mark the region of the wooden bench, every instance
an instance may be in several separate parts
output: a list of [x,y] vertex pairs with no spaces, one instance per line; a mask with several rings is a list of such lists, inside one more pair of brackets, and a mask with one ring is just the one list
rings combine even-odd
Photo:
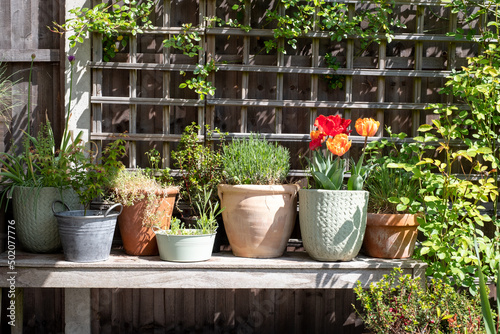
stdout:
[[177,263],[161,261],[158,256],[146,257],[127,256],[121,251],[113,251],[109,259],[103,262],[87,263],[65,262],[62,254],[36,254],[17,252],[15,256],[15,266],[9,269],[7,252],[0,256],[0,285],[3,293],[17,292],[14,299],[16,326],[12,328],[14,333],[22,333],[22,288],[65,288],[65,333],[91,333],[91,288],[119,288],[136,289],[141,288],[192,289],[352,289],[358,280],[366,287],[372,282],[380,280],[384,274],[389,274],[395,266],[402,268],[404,272],[413,276],[425,277],[426,264],[413,259],[395,260],[376,259],[360,256],[349,262],[318,262],[313,260],[304,252],[292,252],[276,259],[261,259],[239,258],[227,252],[215,253],[209,261],[193,263]]

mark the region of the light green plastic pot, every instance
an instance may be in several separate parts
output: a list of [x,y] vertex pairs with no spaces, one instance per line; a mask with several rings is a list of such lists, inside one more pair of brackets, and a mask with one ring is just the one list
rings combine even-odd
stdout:
[[211,257],[216,234],[190,235],[171,235],[162,230],[155,231],[160,257],[163,260],[177,262],[191,262],[206,261]]

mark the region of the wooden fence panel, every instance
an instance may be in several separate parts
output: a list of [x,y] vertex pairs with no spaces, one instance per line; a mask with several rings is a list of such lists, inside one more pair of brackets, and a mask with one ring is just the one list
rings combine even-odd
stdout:
[[180,290],[158,289],[92,289],[92,327],[94,333],[161,333],[172,332],[185,333],[189,332],[210,333],[297,333],[326,333],[347,334],[364,333],[364,328],[354,314],[354,310],[350,305],[359,305],[352,290],[304,290],[282,289],[278,290],[258,289],[248,289],[226,290],[212,289],[204,290],[196,289]]
[[0,63],[7,67],[7,73],[15,84],[12,91],[12,99],[14,106],[6,115],[6,121],[0,121],[0,151],[6,151],[11,147],[21,147],[20,133],[27,129],[28,81],[30,63],[32,53],[36,56],[33,72],[32,89],[32,133],[36,133],[39,126],[47,117],[52,122],[56,136],[62,134],[63,118],[62,83],[61,77],[64,70],[64,57],[59,53],[61,38],[46,27],[51,25],[52,21],[60,21],[63,16],[64,0],[48,0],[42,2],[38,0],[23,1],[13,0],[2,0],[0,8],[0,25],[2,32],[0,36]]

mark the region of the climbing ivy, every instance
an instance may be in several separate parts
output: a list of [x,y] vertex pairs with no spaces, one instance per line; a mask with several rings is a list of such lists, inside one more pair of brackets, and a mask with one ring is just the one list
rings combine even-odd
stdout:
[[139,33],[143,33],[143,29],[149,29],[153,28],[152,22],[150,21],[149,16],[155,4],[155,0],[145,0],[139,4],[137,0],[123,0],[123,5],[118,4],[118,1],[114,1],[110,4],[106,2],[100,3],[92,8],[82,7],[77,7],[68,11],[75,17],[66,20],[64,24],[59,24],[53,21],[53,26],[49,28],[51,31],[62,34],[69,31],[73,31],[75,33],[68,38],[70,48],[74,48],[78,43],[83,43],[89,33],[94,32],[103,34],[103,57],[104,61],[108,61],[113,58],[118,50],[118,43],[125,47],[127,44],[129,33],[135,36]]

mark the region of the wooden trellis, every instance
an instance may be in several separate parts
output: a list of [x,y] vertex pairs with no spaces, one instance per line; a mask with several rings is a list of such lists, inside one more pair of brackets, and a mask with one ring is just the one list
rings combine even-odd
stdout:
[[[94,87],[91,100],[93,113],[91,140],[108,140],[127,130],[130,143],[130,167],[144,165],[143,152],[152,146],[161,147],[165,166],[170,166],[170,152],[185,126],[193,121],[219,128],[233,136],[243,136],[250,132],[259,132],[292,148],[292,154],[297,156],[307,151],[308,134],[317,115],[340,113],[344,118],[374,117],[384,125],[392,126],[396,132],[403,131],[412,136],[416,135],[418,126],[428,120],[429,112],[425,110],[431,102],[452,102],[451,97],[438,94],[451,70],[464,65],[467,57],[474,54],[474,45],[465,39],[458,40],[445,34],[456,30],[461,20],[440,1],[396,1],[394,13],[408,26],[396,31],[391,42],[384,40],[379,44],[374,43],[367,50],[359,50],[358,36],[352,36],[340,42],[332,42],[326,32],[314,30],[299,40],[297,51],[287,47],[287,54],[280,53],[268,54],[261,52],[264,39],[274,39],[273,30],[264,26],[265,12],[273,4],[262,1],[247,1],[243,24],[253,26],[248,32],[235,28],[209,26],[204,17],[232,17],[231,4],[217,0],[193,0],[180,2],[162,1],[156,11],[155,23],[158,27],[130,40],[128,49],[122,52],[111,62],[102,62],[102,44],[99,36],[94,35],[92,69]],[[177,87],[185,78],[179,73],[194,71],[196,62],[201,64],[214,58],[219,70],[208,77],[217,89],[215,96],[201,100],[193,92]],[[202,37],[198,59],[190,59],[175,51],[162,47],[161,41],[171,35],[181,33],[181,23],[192,23]],[[340,75],[344,81],[342,89],[329,90],[324,79],[325,75]],[[326,52],[336,56],[342,66],[336,70],[327,67],[324,56]],[[363,2],[357,1],[346,1],[351,17]],[[363,139],[353,135],[354,143],[360,144]],[[300,164],[296,158],[292,168],[300,169]],[[285,42],[279,39],[278,44],[285,47]]]

